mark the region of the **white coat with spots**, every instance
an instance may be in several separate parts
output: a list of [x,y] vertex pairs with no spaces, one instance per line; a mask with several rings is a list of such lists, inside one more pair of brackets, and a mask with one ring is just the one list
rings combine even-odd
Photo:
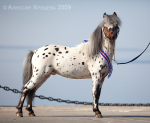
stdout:
[[25,60],[24,61],[24,74],[23,76],[24,80],[23,91],[22,89],[23,92],[17,108],[18,109],[17,116],[23,116],[22,113],[22,108],[24,100],[26,96],[28,97],[27,108],[26,108],[29,112],[29,116],[35,116],[34,112],[32,109],[32,104],[33,96],[37,89],[52,75],[58,74],[65,77],[73,79],[81,79],[92,78],[93,86],[93,111],[95,112],[95,116],[98,117],[102,117],[102,115],[98,108],[98,102],[103,82],[106,76],[108,75],[109,71],[109,67],[107,62],[105,59],[99,52],[100,49],[104,51],[108,56],[111,63],[114,52],[115,45],[115,41],[118,35],[119,31],[119,27],[121,23],[120,19],[118,18],[116,12],[112,15],[108,15],[104,13],[102,22],[99,25],[95,30],[90,37],[88,42],[84,43],[82,43],[79,45],[75,47],[70,47],[55,45],[47,45],[36,50],[30,51]]

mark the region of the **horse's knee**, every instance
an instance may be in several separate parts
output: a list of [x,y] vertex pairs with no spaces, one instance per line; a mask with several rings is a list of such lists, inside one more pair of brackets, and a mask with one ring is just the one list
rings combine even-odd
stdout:
[[100,85],[98,84],[94,91],[93,96],[97,99],[99,99],[100,94],[101,90]]

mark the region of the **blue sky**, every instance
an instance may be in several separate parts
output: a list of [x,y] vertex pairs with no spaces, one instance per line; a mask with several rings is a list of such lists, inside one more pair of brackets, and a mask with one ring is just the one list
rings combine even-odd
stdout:
[[[125,62],[130,60],[142,52],[150,41],[149,33],[150,25],[150,1],[146,0],[128,0],[124,1],[116,0],[113,1],[109,0],[105,1],[99,0],[82,0],[78,1],[68,0],[43,0],[35,0],[29,1],[21,0],[1,0],[0,3],[0,54],[0,85],[20,89],[22,85],[22,62],[29,50],[33,50],[48,44],[55,44],[67,46],[75,46],[81,43],[83,40],[88,38],[98,25],[102,19],[104,13],[111,14],[116,11],[122,22],[122,24],[118,38],[116,42],[116,58],[118,62]],[[150,103],[149,93],[150,95],[150,78],[149,74],[150,64],[150,47],[137,61],[127,65],[121,65],[117,66],[113,61],[114,70],[110,79],[106,78],[102,90],[101,97],[99,102],[122,103]],[[57,75],[55,76],[51,76],[42,86],[37,92],[37,94],[59,98],[83,101],[92,101],[92,83],[91,79],[79,80],[68,79]],[[17,105],[19,99],[19,95],[3,91],[5,90],[0,89],[0,105]],[[46,101],[35,99],[34,105],[64,105],[64,103],[59,103]],[[44,7],[48,6],[54,7],[57,9],[50,10],[38,9],[34,9],[35,6],[40,7]],[[59,5],[66,5],[72,9],[67,10],[58,10]],[[22,9],[11,9],[14,7],[22,7]],[[23,7],[27,7],[31,8],[27,10],[23,10]]]

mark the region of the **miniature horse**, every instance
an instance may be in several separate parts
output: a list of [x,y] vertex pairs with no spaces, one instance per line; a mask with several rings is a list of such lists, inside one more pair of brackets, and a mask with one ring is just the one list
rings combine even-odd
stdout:
[[105,12],[103,15],[103,19],[101,22],[89,38],[89,41],[86,40],[82,43],[75,47],[70,47],[55,45],[47,45],[36,50],[30,51],[26,57],[23,64],[23,81],[22,94],[19,102],[16,108],[18,109],[17,116],[23,117],[22,109],[24,101],[27,95],[27,106],[26,108],[29,112],[29,116],[35,116],[34,112],[32,108],[32,103],[36,90],[52,75],[58,74],[64,77],[75,79],[81,79],[92,78],[93,86],[93,110],[95,113],[95,117],[99,118],[103,117],[98,107],[98,103],[101,91],[102,85],[106,76],[110,77],[112,70],[112,58],[114,54],[115,46],[115,41],[119,33],[119,26],[121,25],[121,21],[114,11],[113,15],[107,15]]

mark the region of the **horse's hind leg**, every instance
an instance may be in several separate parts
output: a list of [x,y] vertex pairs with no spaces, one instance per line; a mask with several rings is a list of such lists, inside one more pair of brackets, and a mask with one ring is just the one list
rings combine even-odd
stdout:
[[29,112],[29,116],[32,116],[30,117],[35,116],[34,112],[32,108],[32,102],[34,98],[34,95],[36,91],[36,88],[33,89],[28,93],[27,98],[27,105],[26,110],[30,111]]
[[32,104],[34,97],[34,95],[37,90],[47,79],[48,77],[49,79],[50,75],[51,74],[47,75],[35,86],[37,87],[35,87],[28,93],[27,98],[27,105],[26,110],[30,111],[29,112],[29,116],[34,117],[32,116],[36,116],[32,108]]
[[23,117],[23,114],[22,109],[24,101],[26,97],[30,90],[31,89],[24,88],[19,102],[16,108],[18,109],[18,112],[16,114],[17,116],[22,117]]
[[32,92],[32,88],[33,90],[36,86],[36,85],[39,81],[36,77],[36,80],[35,78],[33,82],[32,77],[23,87],[23,89],[21,97],[19,102],[16,108],[18,109],[18,112],[15,114],[18,116],[23,117],[23,114],[22,109],[24,101],[27,95],[31,92]]

